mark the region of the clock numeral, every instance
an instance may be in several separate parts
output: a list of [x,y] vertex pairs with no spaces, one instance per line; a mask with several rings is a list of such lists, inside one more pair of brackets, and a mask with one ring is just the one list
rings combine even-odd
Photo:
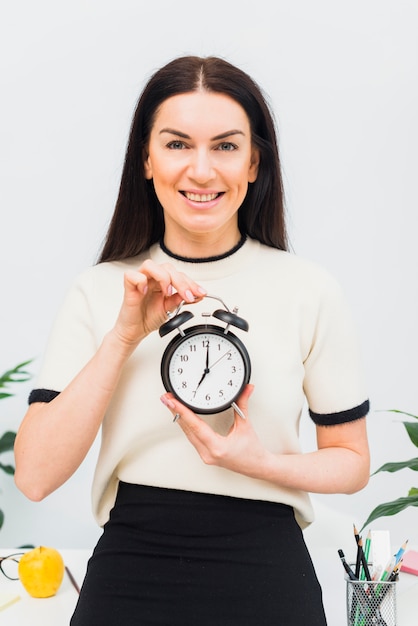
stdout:
[[231,380],[229,380],[227,384],[228,386],[232,386],[233,385],[233,381]]
[[205,348],[209,348],[210,346],[210,342],[209,340],[206,340],[202,341],[202,347]]
[[210,401],[211,399],[211,397],[208,393],[205,397],[206,401]]
[[196,352],[196,345],[190,345],[189,348],[190,352]]
[[183,368],[179,367],[177,370],[178,374],[180,374],[180,376],[183,372]]
[[189,359],[188,355],[181,355],[180,357],[180,361],[183,362],[187,362]]
[[228,352],[227,355],[227,360],[231,360],[232,358],[232,356],[231,352]]
[[219,390],[218,395],[221,399],[224,395],[224,392],[221,388],[221,390]]
[[186,381],[182,381],[182,388],[185,389],[187,388],[187,383]]
[[232,366],[232,373],[236,373],[237,369],[236,371],[236,366]]

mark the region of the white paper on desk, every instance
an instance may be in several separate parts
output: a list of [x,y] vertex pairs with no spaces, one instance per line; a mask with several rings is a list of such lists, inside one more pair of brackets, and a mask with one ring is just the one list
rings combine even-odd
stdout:
[[392,556],[391,551],[390,534],[388,530],[371,530],[371,552],[370,554],[373,567],[373,572],[380,572],[379,577],[381,576]]

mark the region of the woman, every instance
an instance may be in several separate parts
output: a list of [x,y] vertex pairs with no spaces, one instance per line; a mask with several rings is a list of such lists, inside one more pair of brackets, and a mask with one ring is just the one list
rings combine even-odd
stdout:
[[[365,421],[368,405],[361,378],[355,332],[339,288],[324,270],[287,252],[282,186],[274,123],[259,88],[245,73],[219,58],[178,58],[156,72],[143,91],[134,116],[117,204],[99,264],[85,272],[75,283],[53,329],[41,372],[16,440],[16,484],[30,499],[40,500],[64,483],[79,466],[101,427],[102,442],[93,484],[93,511],[104,532],[91,558],[72,625],[155,624],[166,625],[325,625],[319,586],[300,531],[314,518],[307,492],[351,493],[365,486],[370,471]],[[249,333],[237,331],[251,355],[252,376],[234,407],[216,415],[198,416],[163,389],[160,377],[160,359],[171,336],[161,338],[156,331],[183,302],[197,319],[211,307],[207,294],[238,307],[249,324]],[[299,418],[306,399],[317,430],[318,450],[302,454],[298,442]]]

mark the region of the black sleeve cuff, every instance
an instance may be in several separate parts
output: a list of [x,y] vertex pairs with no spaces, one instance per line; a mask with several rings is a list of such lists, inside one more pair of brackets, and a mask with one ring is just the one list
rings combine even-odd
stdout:
[[319,414],[314,412],[309,409],[310,416],[316,425],[325,426],[336,425],[354,421],[363,417],[366,416],[370,409],[370,404],[369,400],[367,400],[358,406],[341,412],[326,414]]
[[33,403],[40,402],[48,403],[58,396],[60,392],[52,390],[46,389],[35,389],[30,392],[28,400],[29,405]]

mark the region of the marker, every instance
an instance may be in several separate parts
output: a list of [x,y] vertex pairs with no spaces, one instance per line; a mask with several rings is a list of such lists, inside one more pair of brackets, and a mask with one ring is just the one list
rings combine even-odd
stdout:
[[343,550],[339,549],[338,552],[340,558],[344,568],[347,574],[351,581],[352,580],[357,581],[358,579],[346,561],[345,556]]

